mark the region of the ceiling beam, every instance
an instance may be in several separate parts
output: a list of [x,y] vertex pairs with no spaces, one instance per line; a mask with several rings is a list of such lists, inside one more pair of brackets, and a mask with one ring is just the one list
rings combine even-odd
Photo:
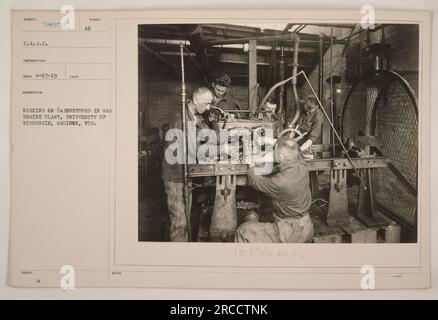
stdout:
[[[223,63],[238,64],[248,64],[248,55],[246,54],[224,53],[218,53],[213,55],[213,57],[214,61]],[[257,58],[257,65],[270,65],[271,59],[269,58],[271,57],[258,55]],[[312,64],[306,63],[300,63],[299,66],[305,68],[313,68]],[[288,67],[292,67],[292,59],[290,59],[290,60],[286,62]]]
[[[238,44],[247,43],[251,40],[256,40],[258,44],[263,43],[267,43],[278,42],[276,43],[284,42],[288,43],[288,42],[292,45],[296,38],[294,33],[287,33],[289,34],[273,35],[265,36],[267,35],[248,37],[241,37],[237,38],[227,39],[207,40],[207,46],[230,44]],[[319,43],[319,35],[313,34],[300,33],[299,35],[300,43]],[[334,44],[345,44],[346,41],[336,39],[332,39]],[[325,37],[324,42],[330,43],[330,37]]]

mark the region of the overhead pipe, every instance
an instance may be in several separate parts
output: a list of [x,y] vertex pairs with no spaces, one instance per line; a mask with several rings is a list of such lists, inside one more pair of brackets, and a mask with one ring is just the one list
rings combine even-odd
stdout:
[[276,89],[282,85],[283,85],[289,81],[293,80],[295,78],[300,74],[304,72],[302,70],[301,72],[282,81],[280,81],[275,84],[270,88],[261,101],[258,107],[259,111],[264,106],[269,97],[274,91]]
[[323,100],[323,84],[324,80],[323,75],[324,69],[323,62],[324,64],[323,51],[324,44],[323,42],[324,34],[322,33],[318,36],[320,37],[319,46],[319,55],[318,74],[318,97],[322,102]]
[[[216,48],[220,48],[224,49],[228,48],[233,49],[241,49],[245,51],[248,51],[248,45],[246,44],[219,44],[217,45],[213,45],[212,47]],[[257,50],[273,51],[271,50],[273,50],[275,46],[261,45],[257,45]],[[277,48],[275,48],[275,50],[280,50]],[[292,51],[292,49],[289,49],[289,51]]]
[[[206,43],[210,46],[218,47],[244,49],[248,39],[256,39],[261,42],[266,41],[266,42],[279,41],[294,41],[294,39],[290,36],[296,33],[289,33],[284,35],[270,36],[263,36],[247,38],[240,38],[217,40],[211,40]],[[159,44],[179,46],[181,44],[189,47],[192,43],[188,40],[164,39],[160,38],[140,38],[139,42],[143,44]],[[307,37],[306,38],[307,34],[302,34],[301,37],[300,42],[305,43],[317,43],[320,41],[317,39],[313,40]],[[257,50],[271,50],[273,46],[265,45],[257,45]],[[334,44],[347,44],[348,41],[336,39],[333,39]],[[289,47],[285,47],[285,51],[292,51]],[[276,36],[277,39],[268,39]],[[325,41],[330,41],[327,36]]]
[[271,94],[279,87],[294,79],[299,75],[303,73],[304,73],[304,71],[300,71],[300,72],[282,81],[280,81],[275,84],[270,88],[261,101],[258,107],[258,111],[259,109],[260,111],[265,104]]
[[208,41],[208,45],[230,44],[236,44],[249,42],[250,40],[265,41],[269,42],[274,41],[283,41],[287,40],[292,41],[296,41],[297,36],[294,32],[289,34],[282,35],[264,36],[259,36],[240,38],[231,39],[217,40],[212,40]]
[[[293,35],[298,36],[297,32],[285,35],[269,36],[256,36],[252,37],[238,38],[218,40],[210,40],[206,42],[208,46],[228,45],[235,44],[242,44],[246,43],[250,40],[256,40],[261,43],[267,42],[267,43],[271,42],[275,42],[275,41],[279,43],[284,42],[294,41],[296,40],[290,36]],[[320,39],[316,39],[313,37],[314,35],[304,33],[299,35],[301,36],[300,42],[305,43],[318,43]],[[344,44],[342,45],[348,44],[348,41],[343,40],[333,39],[334,44]],[[330,42],[330,38],[326,37],[325,42]]]
[[156,44],[175,45],[180,46],[178,45],[184,44],[182,45],[188,46],[191,44],[189,40],[182,40],[170,39],[152,38],[142,38],[144,39],[143,42],[147,43]]
[[[272,93],[277,87],[282,86],[288,81],[292,79],[292,88],[296,106],[296,111],[293,119],[292,124],[297,121],[300,114],[299,105],[299,98],[297,88],[297,73],[299,64],[298,63],[298,59],[299,47],[300,37],[296,34],[294,34],[294,52],[292,65],[293,67],[292,72],[292,76],[285,80],[279,82],[274,85],[268,92],[262,100],[259,105],[258,110],[260,110],[265,104],[267,100]],[[277,113],[277,114],[281,119],[281,114]]]

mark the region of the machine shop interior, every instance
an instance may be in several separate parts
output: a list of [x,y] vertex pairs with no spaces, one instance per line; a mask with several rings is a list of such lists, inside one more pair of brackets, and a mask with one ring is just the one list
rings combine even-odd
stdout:
[[[230,75],[231,85],[228,92],[242,104],[244,112],[227,112],[227,118],[218,117],[218,125],[225,129],[245,128],[250,130],[269,128],[278,136],[295,115],[301,101],[314,93],[323,108],[324,121],[318,143],[312,145],[312,154],[306,159],[309,175],[312,202],[309,211],[314,228],[313,243],[417,243],[418,109],[419,25],[376,24],[373,28],[364,28],[358,24],[306,24],[290,22],[282,24],[206,24],[138,25],[138,241],[168,241],[169,220],[165,192],[161,175],[165,134],[169,126],[170,115],[181,113],[181,75],[183,71],[187,97],[198,86],[210,87],[215,78],[223,74]],[[247,165],[243,163],[235,165],[199,164],[187,166],[187,178],[192,195],[190,214],[190,242],[233,242],[235,229],[255,210],[260,222],[273,222],[271,199],[245,184]],[[182,71],[181,60],[185,63]]]

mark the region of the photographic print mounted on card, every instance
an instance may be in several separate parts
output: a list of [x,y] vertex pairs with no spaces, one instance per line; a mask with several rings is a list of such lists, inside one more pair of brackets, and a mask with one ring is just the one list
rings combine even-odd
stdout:
[[10,285],[24,287],[103,287],[314,288],[383,289],[428,287],[430,265],[429,148],[431,17],[428,12],[375,12],[371,6],[353,11],[76,11],[71,6],[62,11],[12,11],[12,184],[10,256]]

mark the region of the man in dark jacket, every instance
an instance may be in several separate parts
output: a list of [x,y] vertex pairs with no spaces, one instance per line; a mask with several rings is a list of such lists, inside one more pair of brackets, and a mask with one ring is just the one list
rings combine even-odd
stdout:
[[[162,177],[167,199],[167,203],[170,221],[170,241],[180,242],[184,242],[188,241],[188,225],[187,218],[190,214],[185,212],[184,197],[184,174],[183,165],[185,161],[181,143],[182,142],[183,126],[182,117],[175,115],[176,119],[172,123],[166,134],[165,153],[162,164]],[[188,102],[186,106],[186,119],[188,125],[193,124],[196,128],[196,132],[192,132],[188,127],[187,141],[189,162],[196,162],[197,140],[197,134],[200,130],[209,128],[201,115],[208,110],[213,100],[213,94],[207,87],[200,87],[193,92],[192,97]],[[177,138],[178,143],[175,143],[174,138]]]

